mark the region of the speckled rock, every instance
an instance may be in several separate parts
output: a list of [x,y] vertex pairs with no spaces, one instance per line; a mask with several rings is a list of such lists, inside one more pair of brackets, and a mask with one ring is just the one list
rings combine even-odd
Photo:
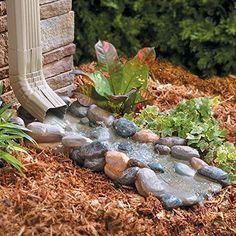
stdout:
[[167,185],[163,180],[157,178],[157,176],[154,171],[148,168],[142,168],[137,172],[136,177],[135,185],[137,190],[139,194],[146,197],[147,196],[151,193],[155,195],[156,196],[161,196],[164,192]]
[[86,159],[85,158],[83,167],[90,169],[93,171],[99,172],[104,170],[105,162],[105,158],[101,157],[103,158],[100,158]]
[[165,195],[164,193],[161,197],[161,201],[163,202],[164,206],[166,209],[170,209],[178,207],[183,205],[182,200],[177,197],[171,194],[167,193]]
[[178,145],[186,145],[186,140],[182,138],[178,137],[163,137],[165,138],[161,138],[156,142],[154,143],[157,144],[164,145],[170,147]]
[[113,126],[117,134],[122,137],[126,138],[131,137],[137,132],[138,128],[135,123],[124,118],[121,118],[114,121]]
[[85,159],[84,157],[80,156],[80,150],[76,149],[72,150],[72,151],[69,156],[71,160],[72,160],[78,165],[81,167],[83,167]]
[[124,154],[125,153],[114,151],[108,151],[105,156],[106,163],[104,171],[105,171],[105,174],[113,180],[115,180],[119,178],[122,174],[125,169],[127,169],[128,165],[129,157]]
[[162,155],[166,155],[170,154],[171,150],[170,147],[169,147],[165,145],[157,144],[154,146],[154,150],[159,154]]
[[128,162],[128,167],[134,167],[145,168],[149,168],[148,165],[147,165],[144,163],[138,160],[134,159],[130,159]]
[[68,111],[72,113],[75,116],[81,118],[86,117],[88,112],[88,107],[85,107],[81,106],[79,102],[77,101],[76,101],[72,103],[68,109]]
[[151,143],[156,141],[161,137],[150,130],[141,130],[137,132],[132,136],[133,140],[145,143]]
[[133,150],[132,144],[127,142],[121,142],[118,146],[118,150],[122,151],[123,152],[127,152],[127,153]]
[[86,145],[92,142],[92,140],[81,135],[77,133],[68,133],[67,135],[62,138],[62,144],[66,147],[79,147],[85,145]]
[[123,172],[121,176],[116,180],[116,183],[123,185],[131,186],[135,184],[135,178],[137,173],[139,169],[138,167],[133,167],[129,168],[124,171]]
[[114,118],[111,113],[108,112],[95,105],[91,105],[89,108],[88,113],[88,117],[91,122],[102,122],[107,126],[111,126],[113,124]]
[[198,158],[194,157],[190,160],[190,163],[193,169],[194,168],[196,170],[200,169],[204,166],[207,166],[208,164],[202,160]]
[[110,137],[110,133],[108,128],[107,127],[97,126],[99,127],[93,128],[90,132],[90,136],[92,139],[96,139],[100,141],[107,141]]
[[200,158],[198,157],[200,157],[199,152],[195,149],[188,146],[183,146],[179,145],[177,146],[173,146],[171,149],[171,153],[172,157],[179,159],[188,161],[192,159],[194,157]]
[[192,169],[192,168],[185,164],[181,163],[176,163],[175,162],[174,167],[175,172],[181,175],[186,176],[191,176],[191,177],[195,175],[196,171]]
[[210,178],[216,181],[217,181],[224,186],[229,184],[229,178],[227,172],[226,172],[219,168],[212,166],[205,166],[203,167],[197,171],[198,173],[202,175]]
[[149,169],[151,169],[156,172],[164,173],[164,169],[162,165],[160,163],[156,162],[153,162],[147,165],[151,168]]

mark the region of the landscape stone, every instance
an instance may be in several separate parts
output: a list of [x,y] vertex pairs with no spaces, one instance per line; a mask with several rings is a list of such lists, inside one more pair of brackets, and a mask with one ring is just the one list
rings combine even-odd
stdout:
[[195,149],[188,146],[183,146],[179,145],[177,146],[173,146],[171,149],[171,153],[172,157],[179,159],[188,161],[192,159],[194,157],[200,158],[198,157],[200,157],[199,152]]
[[150,130],[141,130],[137,132],[132,136],[133,140],[145,143],[151,143],[156,141],[161,137]]
[[88,107],[85,107],[81,106],[79,102],[77,101],[74,102],[69,106],[68,111],[72,113],[75,116],[81,118],[86,117],[88,113]]
[[86,117],[84,117],[80,119],[80,123],[84,125],[88,125],[89,123],[89,119]]
[[99,172],[104,170],[105,162],[105,158],[103,157],[99,157],[101,158],[86,159],[85,158],[83,167],[87,168],[93,171]]
[[122,175],[116,180],[116,183],[123,185],[129,186],[133,186],[135,183],[135,178],[137,173],[139,169],[138,167],[131,167],[123,171]]
[[71,159],[78,165],[81,167],[83,167],[85,159],[83,156],[80,156],[80,150],[76,149],[72,150],[72,151],[69,156],[70,158]]
[[194,157],[190,160],[190,163],[193,169],[194,168],[196,170],[200,169],[204,166],[207,166],[208,164],[202,160],[198,158]]
[[133,150],[132,144],[131,144],[127,142],[122,142],[118,145],[118,149],[123,152],[127,152],[127,153]]
[[216,181],[217,181],[224,186],[229,184],[229,177],[227,173],[221,169],[213,166],[204,166],[196,172],[202,175],[210,178]]
[[178,137],[163,137],[165,138],[161,138],[156,142],[155,143],[155,144],[166,145],[164,146],[172,147],[178,145],[186,145],[186,140],[182,138]]
[[128,167],[134,167],[145,168],[149,168],[148,165],[147,165],[144,163],[138,160],[134,159],[130,159],[128,162]]
[[70,147],[68,148],[75,147],[80,147],[84,145],[86,145],[92,142],[92,140],[77,133],[69,133],[62,138],[62,144],[66,147]]
[[114,121],[113,126],[115,130],[118,135],[125,138],[132,137],[138,130],[138,128],[135,123],[124,118],[121,118]]
[[154,147],[155,151],[161,155],[166,155],[170,154],[171,150],[170,147],[166,146],[167,145],[156,144]]
[[75,95],[74,93],[75,97],[80,104],[82,106],[89,107],[94,104],[94,101],[89,97],[83,94],[79,93],[75,93]]
[[164,169],[162,165],[160,163],[156,162],[153,162],[147,165],[151,168],[149,169],[151,169],[156,172],[164,173]]
[[199,202],[198,196],[196,194],[192,193],[180,192],[182,193],[178,194],[178,196],[181,200],[184,206],[190,206],[195,204]]
[[111,113],[110,113],[95,105],[91,105],[89,108],[88,113],[88,117],[91,122],[102,122],[107,126],[111,126],[113,124],[114,118]]
[[174,167],[175,172],[181,175],[186,176],[194,176],[196,172],[192,168],[185,164],[181,163],[176,163],[175,162]]
[[154,171],[148,168],[142,168],[137,172],[136,177],[135,185],[139,194],[146,197],[151,193],[155,195],[156,196],[161,196],[164,192],[167,187],[167,185],[163,180],[159,179]]
[[100,141],[105,141],[109,140],[110,136],[110,133],[108,128],[106,127],[99,126],[95,128],[93,128],[90,132],[90,136],[92,139],[96,139]]
[[108,151],[105,156],[106,163],[104,171],[105,171],[105,174],[113,180],[115,180],[119,178],[122,174],[125,169],[127,169],[129,158],[129,157],[124,154],[124,153],[116,151]]
[[181,206],[182,206],[183,203],[182,203],[181,199],[180,199],[177,197],[171,194],[167,193],[165,195],[164,193],[161,197],[161,200],[163,203],[166,209],[170,209],[175,208]]
[[20,126],[21,126],[25,127],[25,123],[23,119],[19,117],[12,117],[10,120]]

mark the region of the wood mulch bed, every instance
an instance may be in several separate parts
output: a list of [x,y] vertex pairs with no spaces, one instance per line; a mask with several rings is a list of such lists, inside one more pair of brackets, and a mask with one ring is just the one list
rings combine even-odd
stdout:
[[[165,210],[159,200],[152,196],[145,199],[130,188],[121,187],[117,188],[104,174],[90,172],[90,170],[77,167],[65,156],[53,154],[50,150],[38,151],[31,149],[29,151],[34,161],[25,161],[27,169],[25,178],[19,176],[8,166],[0,170],[0,236],[11,235],[65,235],[111,236],[115,235],[128,236],[139,235],[143,236],[188,235],[236,235],[236,185],[226,187],[216,197],[206,201],[202,204],[186,208],[178,208],[171,211]],[[215,110],[215,115],[222,125],[230,130],[229,140],[235,141],[236,137],[235,132],[236,119],[235,110],[235,95],[235,77],[233,81],[230,77],[222,80],[218,78],[208,81],[200,81],[197,77],[180,67],[176,67],[167,62],[157,62],[152,69],[152,76],[154,80],[151,84],[153,92],[156,96],[156,104],[164,110],[172,107],[184,98],[189,98],[208,95],[220,95],[223,101]],[[83,66],[92,70],[95,64]],[[230,80],[228,87],[221,83]]]

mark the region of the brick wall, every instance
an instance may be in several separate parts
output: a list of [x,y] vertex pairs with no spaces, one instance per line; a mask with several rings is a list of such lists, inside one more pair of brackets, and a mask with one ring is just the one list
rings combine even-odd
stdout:
[[[69,73],[73,66],[73,55],[75,52],[75,45],[73,44],[74,38],[74,12],[71,11],[72,5],[72,0],[40,0],[41,10],[40,9],[41,19],[41,30],[42,42],[44,71],[45,77],[50,87],[58,93],[58,94],[69,95],[73,88],[72,82],[73,78]],[[8,77],[9,77],[7,47],[8,36],[7,31],[7,16],[5,0],[0,0],[0,80],[2,80],[4,84],[4,93],[1,98],[7,102],[15,98],[11,89]]]

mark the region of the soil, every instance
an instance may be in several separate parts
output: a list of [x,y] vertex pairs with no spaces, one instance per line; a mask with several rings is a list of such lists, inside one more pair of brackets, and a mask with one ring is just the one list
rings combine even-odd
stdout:
[[[55,155],[49,150],[35,150],[31,148],[29,151],[34,160],[25,161],[25,156],[19,156],[25,163],[27,170],[25,177],[19,176],[10,166],[0,169],[0,236],[25,235],[66,235],[111,236],[115,235],[128,236],[138,235],[142,236],[189,235],[236,235],[236,185],[232,185],[225,188],[215,198],[207,200],[203,204],[185,208],[178,208],[171,211],[165,210],[159,200],[152,196],[145,199],[131,188],[125,187],[117,187],[103,174],[90,172],[90,170],[77,167],[66,157],[59,154]],[[234,77],[219,78],[215,77],[204,81],[180,67],[175,66],[167,62],[157,62],[152,68],[150,88],[156,97],[155,103],[163,110],[171,108],[182,99],[200,96],[219,95],[222,100],[221,104],[214,110],[216,118],[220,121],[221,125],[227,127],[230,131],[228,139],[235,142],[236,116],[235,111],[236,101],[235,96],[236,86]],[[81,66],[86,70],[93,70],[95,63]],[[79,76],[75,83],[83,82]]]

